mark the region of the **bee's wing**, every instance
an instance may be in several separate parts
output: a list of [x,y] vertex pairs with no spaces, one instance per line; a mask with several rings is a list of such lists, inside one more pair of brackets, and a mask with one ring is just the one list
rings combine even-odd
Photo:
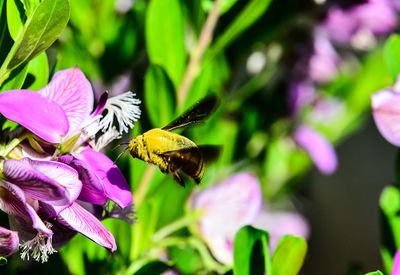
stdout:
[[222,152],[223,146],[221,145],[198,145],[199,150],[200,150],[203,157],[204,162],[209,163],[216,161],[220,156]]
[[170,171],[174,178],[180,185],[184,186],[184,182],[179,176],[179,172],[181,172],[192,178],[196,183],[200,182],[203,170],[203,157],[201,152],[198,147],[191,147],[182,149],[169,151],[159,154],[168,164]]
[[214,112],[216,108],[219,104],[219,99],[214,93],[212,95],[205,97],[190,108],[178,118],[170,123],[166,126],[161,129],[169,131],[179,128],[185,127],[195,123],[198,123],[204,120]]

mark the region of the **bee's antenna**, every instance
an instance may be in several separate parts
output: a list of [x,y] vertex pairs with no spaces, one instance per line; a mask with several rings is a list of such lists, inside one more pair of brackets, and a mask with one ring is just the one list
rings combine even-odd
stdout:
[[[126,143],[121,143],[115,146],[112,150],[113,151],[118,148],[122,145],[129,145],[129,142],[124,142]],[[125,149],[124,153],[126,151]]]
[[[119,159],[129,148],[128,145],[117,157],[114,162],[115,165]],[[124,144],[120,144],[118,145],[113,149],[112,150],[116,149],[117,148],[121,145],[125,145]]]

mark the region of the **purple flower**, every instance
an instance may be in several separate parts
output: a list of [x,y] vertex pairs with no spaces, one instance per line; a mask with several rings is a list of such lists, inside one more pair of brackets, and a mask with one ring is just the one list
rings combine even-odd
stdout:
[[302,147],[307,151],[314,163],[321,172],[325,174],[329,174],[333,173],[336,169],[337,165],[337,157],[334,149],[330,142],[326,138],[316,131],[307,126],[302,125],[297,128],[294,134],[294,140]]
[[247,173],[240,173],[235,175],[223,182],[206,189],[194,198],[193,207],[204,211],[200,221],[200,231],[207,243],[216,259],[223,263],[232,264],[232,246],[235,234],[243,225],[251,224],[257,219],[262,207],[262,192],[257,178],[251,174]]
[[[112,252],[116,249],[114,237],[100,221],[102,217],[102,208],[110,199],[118,205],[121,213],[132,214],[132,197],[129,186],[119,169],[109,158],[99,151],[112,140],[120,137],[123,132],[127,132],[140,115],[137,105],[139,101],[133,98],[131,91],[110,99],[106,93],[100,98],[98,108],[91,114],[93,106],[93,92],[90,84],[79,69],[77,67],[57,72],[50,83],[39,91],[17,90],[6,91],[0,94],[0,111],[5,117],[18,123],[33,133],[16,138],[20,142],[9,149],[1,150],[4,162],[0,184],[0,208],[10,216],[10,225],[19,232],[22,250],[22,258],[29,258],[29,253],[37,260],[47,261],[48,255],[54,252],[52,241],[58,246],[67,242],[77,231]],[[112,123],[115,117],[118,123],[118,130]],[[29,138],[29,143],[23,143],[24,138]],[[120,217],[117,213],[113,213],[112,217]],[[107,113],[102,117],[102,112],[106,109]],[[96,140],[99,132],[104,133]],[[11,153],[16,159],[9,159]],[[14,136],[21,132],[16,130]]]
[[371,103],[373,112],[373,116],[378,129],[384,138],[391,143],[396,146],[400,146],[400,93],[395,89],[386,89],[377,92],[371,95]]
[[12,231],[9,230],[2,227],[0,227],[0,257],[6,257],[11,256],[11,255],[16,253],[19,249],[19,241],[18,232]]

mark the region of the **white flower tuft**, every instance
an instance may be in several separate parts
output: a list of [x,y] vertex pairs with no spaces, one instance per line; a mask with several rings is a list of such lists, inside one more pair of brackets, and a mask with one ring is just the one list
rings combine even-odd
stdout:
[[95,141],[90,142],[91,147],[95,150],[98,151],[102,150],[105,147],[114,140],[116,139],[120,139],[121,137],[121,135],[117,130],[115,126],[114,126],[108,131],[107,131],[103,134]]
[[104,133],[113,129],[114,116],[118,123],[119,135],[125,132],[127,133],[131,127],[133,129],[133,122],[137,121],[140,117],[141,112],[138,105],[142,102],[138,99],[134,98],[135,94],[130,91],[122,94],[108,99],[105,108],[107,112],[99,122],[99,127]]

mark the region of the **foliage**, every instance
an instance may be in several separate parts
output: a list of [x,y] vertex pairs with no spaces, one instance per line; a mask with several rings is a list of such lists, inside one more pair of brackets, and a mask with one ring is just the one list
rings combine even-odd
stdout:
[[[365,52],[346,47],[339,48],[338,53],[352,57],[344,60],[332,79],[323,83],[312,82],[318,95],[298,111],[291,112],[290,85],[306,74],[292,69],[300,67],[297,49],[312,42],[298,36],[308,31],[308,40],[313,41],[313,27],[319,24],[320,6],[300,1],[253,0],[249,1],[215,0],[155,0],[145,1],[101,0],[97,1],[85,0],[0,0],[1,13],[0,18],[0,92],[17,89],[39,90],[47,84],[56,71],[75,66],[79,67],[91,82],[98,97],[105,90],[116,96],[124,89],[132,89],[141,100],[142,115],[129,136],[124,136],[121,145],[131,138],[153,128],[161,128],[208,94],[217,94],[222,104],[205,123],[179,132],[200,145],[223,145],[222,153],[215,163],[207,164],[202,182],[198,187],[188,180],[187,188],[176,185],[171,176],[162,174],[157,168],[125,154],[118,160],[118,165],[130,183],[137,217],[136,224],[132,226],[119,220],[108,219],[103,222],[115,234],[118,250],[112,254],[81,236],[75,236],[44,268],[55,270],[60,262],[65,273],[82,274],[104,272],[115,274],[161,274],[169,269],[185,274],[232,273],[236,275],[249,274],[299,274],[306,256],[307,244],[305,237],[283,234],[275,249],[271,247],[272,233],[249,225],[242,226],[236,233],[231,249],[233,263],[224,263],[214,255],[199,225],[204,214],[193,206],[196,195],[236,173],[244,171],[250,172],[258,178],[263,193],[265,209],[277,202],[290,211],[294,210],[290,200],[301,187],[298,182],[316,160],[306,147],[299,146],[295,137],[296,129],[305,124],[313,129],[330,143],[337,144],[360,127],[366,119],[372,93],[394,82],[399,73],[400,37],[392,34],[383,47],[379,44]],[[392,268],[394,255],[400,246],[400,192],[397,185],[386,187],[381,196],[380,205],[382,216],[382,252],[385,270],[389,272]],[[23,265],[16,254],[1,269],[14,274],[38,267]],[[248,69],[252,54],[260,54],[265,60],[258,70]],[[333,115],[318,112],[317,104],[333,103]],[[3,128],[12,130],[18,126],[2,118]],[[115,159],[119,151],[108,151],[110,158]],[[379,271],[370,274],[383,274]]]

